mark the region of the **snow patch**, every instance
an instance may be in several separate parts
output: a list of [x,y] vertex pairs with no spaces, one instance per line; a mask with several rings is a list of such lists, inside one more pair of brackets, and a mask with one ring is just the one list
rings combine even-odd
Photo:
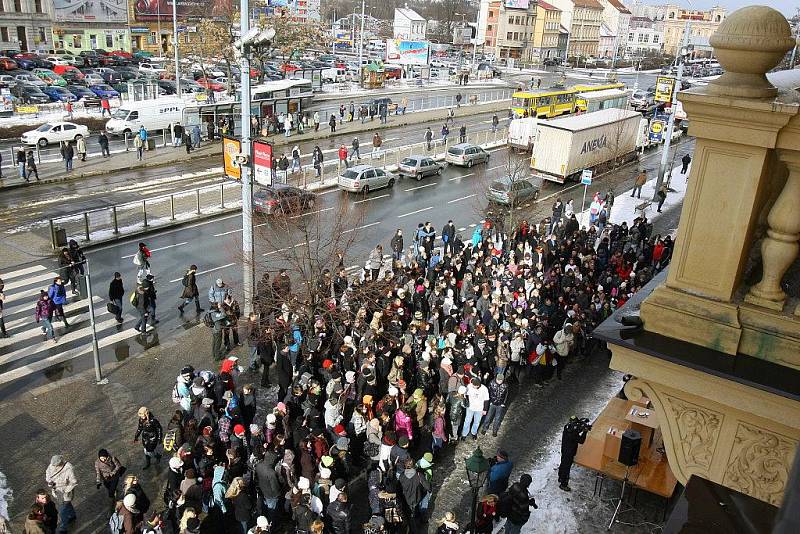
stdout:
[[9,521],[10,519],[9,514],[9,510],[11,503],[13,500],[13,490],[8,485],[6,476],[0,471],[0,524],[2,520]]

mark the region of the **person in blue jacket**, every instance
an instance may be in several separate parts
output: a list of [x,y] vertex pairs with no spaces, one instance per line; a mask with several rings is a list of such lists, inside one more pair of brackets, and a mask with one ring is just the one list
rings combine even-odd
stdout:
[[57,277],[53,280],[53,284],[48,289],[48,295],[53,304],[54,312],[54,316],[59,316],[64,324],[65,327],[69,327],[63,307],[67,302],[66,290],[64,286],[64,281],[61,277]]
[[508,485],[511,472],[513,468],[513,463],[508,458],[508,453],[503,450],[499,450],[496,455],[494,461],[489,470],[488,487],[488,494],[492,494],[499,495],[506,491]]

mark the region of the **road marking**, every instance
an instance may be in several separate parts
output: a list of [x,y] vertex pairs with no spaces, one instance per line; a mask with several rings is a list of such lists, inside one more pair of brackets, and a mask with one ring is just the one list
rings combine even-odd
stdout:
[[464,227],[460,227],[462,228],[458,228],[457,231],[462,232],[466,230],[468,228]]
[[307,216],[309,215],[318,214],[322,212],[329,211],[334,209],[334,207],[327,207],[329,208],[325,208],[311,212],[308,212],[290,217],[288,218],[291,219],[295,219]]
[[242,229],[235,229],[230,231],[214,234],[212,235],[215,237],[219,237],[236,233],[241,232],[242,232]]
[[[178,243],[158,248],[150,249],[151,252],[154,252],[168,249],[173,248],[187,244],[187,242],[180,242],[182,243]],[[131,255],[122,256],[122,259],[127,259],[132,258],[136,255],[135,254],[131,254]]]
[[[236,265],[235,261],[234,263],[230,263],[225,265],[209,269],[195,272],[195,276],[205,274],[212,272],[230,267]],[[174,283],[182,281],[182,276],[181,278],[170,280],[169,283]]]
[[501,168],[505,167],[507,165],[497,165],[499,166],[490,167],[486,169],[486,171],[490,171]]
[[49,285],[58,274],[55,271],[52,271],[34,275],[24,279],[5,284],[4,291],[8,296],[14,289],[45,281],[47,281]]
[[433,209],[432,205],[431,207],[428,207],[418,210],[408,213],[400,215],[398,215],[398,218],[402,218],[405,217]]
[[355,204],[357,204],[374,200],[382,198],[385,198],[391,196],[388,194],[385,194],[377,196],[368,198],[352,202]]
[[476,173],[472,172],[474,173],[469,173],[451,178],[447,179],[450,181],[458,180],[459,179],[473,176]]
[[468,227],[473,228],[477,226],[477,224],[473,223],[472,223],[468,225],[470,226]]
[[325,191],[317,192],[317,195],[322,195],[329,194],[334,192],[338,192],[341,190],[336,187]]
[[305,242],[299,243],[294,245],[294,248],[297,248],[310,245],[311,244],[316,242],[315,238],[311,240],[307,242]]
[[345,230],[341,232],[342,234],[347,233],[353,232],[356,230],[364,229],[373,226],[381,224],[381,223],[382,222],[378,221],[376,222],[370,223],[359,227],[347,230]]
[[471,198],[476,196],[476,194],[473,194],[469,195],[455,199],[448,201],[448,203],[454,203],[463,200]]
[[[40,338],[44,335],[41,330],[41,323],[34,323],[29,320],[25,320],[24,323],[31,327],[26,330],[16,333],[9,337],[0,339],[0,347],[3,347],[13,345],[18,342],[38,337]],[[88,309],[79,314],[68,318],[71,324],[79,324],[88,320]],[[52,327],[57,328],[60,323],[54,318]],[[10,324],[6,327],[10,329]]]
[[414,191],[420,189],[433,186],[434,185],[436,185],[440,182],[432,182],[427,184],[406,189],[403,190],[406,192]]
[[[24,311],[26,313],[25,317],[5,322],[7,330],[12,330],[21,326],[30,325],[33,320],[33,313],[35,306],[34,302],[17,307],[18,311],[12,311],[16,308],[8,308],[4,309],[4,314],[6,318]],[[65,314],[78,309],[82,309],[88,307],[88,303],[84,298],[79,301],[70,303],[63,306]],[[104,299],[94,294],[92,302],[99,303]]]
[[[51,267],[46,266],[37,264],[33,266],[13,271],[9,271],[3,274],[2,277],[7,283],[11,279],[22,277],[42,270],[50,269]],[[6,287],[10,286],[8,283]]]

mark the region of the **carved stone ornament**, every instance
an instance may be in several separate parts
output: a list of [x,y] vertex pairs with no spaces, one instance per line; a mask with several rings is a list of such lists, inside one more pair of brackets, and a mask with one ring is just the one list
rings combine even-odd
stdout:
[[748,423],[740,422],[736,432],[730,458],[722,481],[723,485],[770,503],[779,506],[785,489],[792,463],[794,452],[798,444],[796,440],[762,429]]
[[675,397],[665,395],[667,405],[671,410],[678,432],[679,446],[684,458],[682,463],[690,470],[695,471],[699,468],[706,472],[710,470],[724,415]]
[[725,19],[709,40],[715,55],[726,71],[723,75],[709,84],[708,89],[711,94],[747,98],[767,98],[777,96],[777,89],[767,80],[765,73],[772,69],[795,44],[788,21],[779,11],[767,6],[747,6],[735,11]]

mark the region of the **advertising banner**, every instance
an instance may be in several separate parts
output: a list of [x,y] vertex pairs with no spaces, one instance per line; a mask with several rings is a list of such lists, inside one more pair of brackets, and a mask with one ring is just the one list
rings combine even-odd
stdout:
[[504,5],[506,8],[517,9],[528,9],[530,2],[529,0],[504,0]]
[[241,141],[237,139],[227,137],[223,137],[223,162],[224,171],[226,176],[237,181],[241,179],[241,170],[238,163],[236,162],[236,158],[241,152]]
[[654,102],[660,102],[667,103],[672,101],[672,97],[675,86],[675,78],[661,76],[657,78],[656,87],[656,91],[654,97]]
[[127,14],[128,4],[127,0],[53,0],[53,20],[61,22],[127,22]]
[[273,184],[272,175],[272,160],[273,152],[272,145],[263,141],[256,140],[252,143],[253,151],[253,160],[254,178],[255,182],[264,185],[269,186]]
[[397,39],[387,39],[386,62],[405,65],[426,65],[429,63],[430,49],[430,43],[427,41],[412,41]]
[[[172,9],[173,1],[177,1],[176,8],[178,20],[208,18],[224,18],[229,16],[233,13],[232,0],[135,0],[133,10],[135,20],[140,21],[158,20],[167,21],[172,21]],[[88,3],[97,0],[84,0]],[[73,0],[74,3],[81,0]]]
[[650,122],[649,133],[649,139],[651,143],[658,143],[662,142],[666,125],[664,121],[660,119],[654,119]]

